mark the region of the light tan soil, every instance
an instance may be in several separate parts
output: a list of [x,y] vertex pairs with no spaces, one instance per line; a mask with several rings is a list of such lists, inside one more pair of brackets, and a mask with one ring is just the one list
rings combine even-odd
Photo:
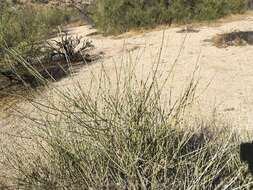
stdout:
[[[199,32],[187,33],[177,33],[181,28],[176,27],[163,30],[156,30],[139,33],[130,33],[114,37],[113,36],[105,37],[101,35],[92,35],[96,31],[87,25],[68,29],[70,34],[88,36],[94,43],[98,51],[104,52],[103,64],[112,81],[115,81],[115,67],[121,67],[121,59],[123,55],[125,60],[131,55],[133,62],[136,66],[135,70],[139,79],[145,78],[152,69],[154,59],[158,57],[159,48],[164,40],[160,66],[159,67],[159,74],[163,74],[161,81],[166,77],[171,70],[174,62],[173,76],[164,89],[164,96],[168,97],[171,89],[176,97],[188,83],[197,65],[200,66],[195,76],[199,81],[196,103],[193,109],[193,114],[202,117],[207,117],[215,112],[220,117],[229,122],[233,123],[237,130],[251,130],[253,126],[253,46],[248,45],[235,47],[218,48],[205,41],[220,33],[227,33],[235,30],[248,31],[253,31],[253,16],[249,14],[235,21],[225,22],[216,26],[198,26]],[[52,85],[75,92],[74,84],[78,81],[85,86],[89,83],[92,78],[91,70],[95,75],[99,75],[102,63],[98,62],[88,66],[82,67],[78,73],[73,76],[57,82]],[[9,133],[16,135],[20,126],[27,124],[14,117],[6,117],[7,113],[6,109],[2,109],[0,124],[0,143],[5,146],[9,141]],[[24,109],[26,113],[33,113],[33,108],[25,102],[18,103],[18,105]],[[37,99],[43,103],[43,95]],[[3,106],[7,107],[7,102],[2,102]],[[53,94],[52,99],[58,99]]]
[[[197,100],[198,104],[197,113],[203,115],[207,115],[212,113],[215,108],[217,114],[232,122],[239,129],[253,129],[253,100],[252,96],[253,92],[253,46],[248,45],[244,46],[221,48],[216,47],[207,40],[218,34],[230,32],[237,30],[244,31],[253,31],[253,15],[247,15],[239,20],[228,22],[224,22],[222,25],[214,27],[200,26],[196,28],[200,32],[186,33],[178,33],[182,28],[172,28],[164,31],[164,42],[160,70],[165,76],[171,69],[172,65],[177,57],[176,65],[173,72],[174,76],[173,82],[170,82],[164,90],[167,95],[172,87],[176,94],[184,87],[198,64],[200,68],[197,77],[200,81],[198,93],[199,97]],[[116,65],[120,65],[120,56],[130,51],[133,57],[140,56],[139,61],[136,67],[139,76],[144,78],[151,69],[154,58],[157,57],[157,53],[162,42],[163,34],[163,30],[159,31],[151,31],[133,35],[130,33],[116,37],[103,37],[99,35],[89,36],[98,48],[105,53],[105,57],[104,64],[109,73],[114,73],[115,67],[114,61],[116,60]],[[85,35],[94,31],[85,26],[81,27],[70,29],[73,34]],[[76,77],[76,79],[85,83],[90,80],[87,74],[87,68],[83,68]],[[100,69],[100,65],[96,64],[88,68],[94,72]],[[63,85],[70,81],[65,80],[58,84]]]

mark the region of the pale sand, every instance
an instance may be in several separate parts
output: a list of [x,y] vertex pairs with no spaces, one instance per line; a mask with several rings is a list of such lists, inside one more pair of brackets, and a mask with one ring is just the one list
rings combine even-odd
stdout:
[[[126,58],[131,53],[133,60],[138,57],[138,64],[136,64],[136,72],[139,79],[145,78],[152,69],[153,61],[156,57],[162,42],[164,31],[164,42],[159,73],[163,73],[163,77],[170,72],[172,65],[177,57],[179,58],[173,71],[173,79],[166,86],[164,90],[164,96],[168,95],[171,89],[176,97],[189,81],[197,64],[200,68],[196,75],[200,82],[197,92],[198,98],[193,109],[193,115],[201,116],[205,117],[213,114],[214,110],[218,116],[229,122],[233,123],[237,130],[251,130],[253,127],[253,59],[253,46],[230,47],[221,49],[214,46],[209,42],[204,41],[219,33],[230,32],[234,30],[249,30],[253,31],[253,15],[246,15],[243,19],[230,22],[217,26],[199,26],[199,33],[177,33],[181,28],[169,28],[165,30],[153,30],[137,34],[131,33],[126,34],[116,37],[104,37],[100,35],[92,35],[88,37],[93,41],[98,51],[104,52],[105,56],[103,61],[103,65],[113,81],[115,81],[115,67],[121,66],[121,58],[123,54]],[[52,84],[63,89],[67,88],[71,91],[75,92],[73,85],[78,81],[84,85],[87,85],[91,79],[90,70],[98,76],[101,68],[101,63],[99,62],[92,65],[83,67],[80,70],[72,79],[69,77]],[[0,142],[3,146],[9,143],[6,137],[6,132],[17,135],[19,127],[28,123],[23,123],[16,118],[11,117],[0,119],[1,133]],[[96,31],[88,26],[82,26],[68,29],[71,35],[87,35]],[[33,108],[22,102],[18,104],[25,109],[27,113],[33,113]],[[51,99],[57,99],[54,94]],[[178,56],[181,48],[180,56]],[[43,98],[39,101],[43,102]]]
[[[218,48],[209,42],[204,41],[220,33],[230,32],[236,30],[240,30],[244,31],[248,30],[253,31],[253,16],[246,16],[241,20],[225,23],[221,26],[215,27],[211,27],[203,26],[196,29],[201,30],[197,33],[177,33],[181,28],[173,28],[165,30],[163,52],[159,69],[165,76],[171,69],[172,65],[177,57],[182,46],[184,46],[173,71],[174,75],[173,82],[169,82],[163,92],[168,94],[170,89],[173,88],[176,94],[185,87],[198,63],[200,70],[195,78],[199,78],[200,82],[197,94],[201,96],[197,100],[197,105],[195,110],[199,114],[204,116],[209,114],[216,110],[217,114],[222,116],[226,120],[233,123],[237,129],[253,129],[253,66],[252,62],[253,58],[253,46],[248,45],[239,47]],[[127,34],[117,37],[90,36],[97,48],[105,53],[105,57],[104,64],[109,74],[114,73],[115,67],[114,60],[116,60],[116,65],[120,65],[120,57],[130,51],[134,59],[137,55],[139,59],[136,69],[137,75],[144,78],[150,72],[154,58],[156,57],[162,42],[163,30],[158,31],[152,31],[139,34]],[[85,83],[89,80],[87,68],[83,68],[76,77],[76,80]],[[71,29],[72,34],[86,35],[92,31],[87,26]],[[94,64],[88,68],[94,72],[101,69],[99,64]],[[63,86],[70,82],[67,78],[56,85]]]

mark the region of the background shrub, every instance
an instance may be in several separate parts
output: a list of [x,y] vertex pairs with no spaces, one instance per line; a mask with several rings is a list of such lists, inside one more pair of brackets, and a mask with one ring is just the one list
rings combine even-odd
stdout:
[[[16,68],[16,66],[21,66],[23,69],[23,64],[19,63],[27,63],[31,64],[31,60],[40,60],[40,62],[45,62],[45,59],[48,54],[47,48],[45,46],[45,42],[55,30],[59,25],[63,25],[81,18],[78,12],[70,8],[61,7],[59,8],[56,7],[42,6],[31,4],[18,5],[14,3],[6,2],[8,1],[2,2],[1,0],[0,5],[0,77],[7,76],[9,77],[13,72],[13,68]],[[29,72],[16,73],[18,71],[14,69],[14,73],[20,75],[24,75],[30,76]],[[17,56],[20,59],[16,59]]]
[[206,20],[215,19],[231,13],[241,13],[246,10],[247,0],[130,0],[96,0],[92,8],[93,15],[92,16],[95,23],[97,27],[101,30],[106,33],[110,33],[123,32],[127,31],[132,28],[141,27],[150,27],[154,26],[158,24],[171,22],[172,19],[175,22],[189,22],[193,20]]
[[55,28],[60,25],[65,24],[72,20],[76,13],[68,9],[49,7],[26,5],[19,6],[14,4],[8,3],[3,3],[3,7],[1,8],[0,15],[0,58],[3,58],[5,48],[11,48],[18,52],[21,55],[25,57],[29,54],[33,55],[34,46],[47,38],[50,32]]

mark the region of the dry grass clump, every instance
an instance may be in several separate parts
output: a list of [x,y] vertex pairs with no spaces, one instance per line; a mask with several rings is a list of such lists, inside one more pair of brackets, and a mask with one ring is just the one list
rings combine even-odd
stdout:
[[234,32],[222,34],[219,34],[214,37],[213,37],[211,41],[212,41],[214,45],[220,48],[225,48],[231,46],[241,46],[249,44],[249,45],[253,45],[253,32],[251,31],[234,31]]
[[35,117],[20,111],[21,118],[32,126],[33,134],[29,146],[35,144],[38,150],[31,149],[19,146],[20,151],[2,152],[6,157],[4,164],[15,170],[12,176],[6,176],[13,188],[20,189],[124,189],[242,189],[252,188],[253,179],[246,173],[246,167],[240,163],[238,146],[240,141],[238,135],[225,130],[219,130],[215,132],[217,125],[226,130],[230,127],[214,121],[210,122],[205,121],[197,122],[193,129],[185,118],[188,108],[193,102],[197,84],[193,78],[183,93],[175,102],[170,101],[170,107],[164,106],[162,99],[162,87],[160,87],[157,75],[159,64],[146,80],[138,81],[132,66],[127,69],[118,68],[116,72],[117,81],[111,81],[109,76],[113,73],[107,74],[103,66],[100,74],[91,81],[89,89],[77,84],[74,92],[66,91],[61,91],[56,88],[52,89],[58,96],[59,100],[56,104],[50,99],[45,103],[29,100],[34,107],[33,111],[38,113]]

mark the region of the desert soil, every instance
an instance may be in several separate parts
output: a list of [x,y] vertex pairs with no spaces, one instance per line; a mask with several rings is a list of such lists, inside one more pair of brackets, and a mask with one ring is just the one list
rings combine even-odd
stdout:
[[[98,51],[104,52],[104,56],[103,60],[88,66],[82,67],[77,74],[72,77],[65,78],[53,84],[52,85],[75,92],[74,84],[78,81],[85,86],[89,83],[93,76],[90,71],[95,75],[99,75],[102,63],[113,82],[115,78],[115,67],[120,67],[125,61],[121,61],[122,55],[127,60],[130,56],[136,68],[135,70],[139,79],[145,78],[152,69],[153,63],[158,54],[160,48],[162,45],[162,52],[159,70],[159,74],[163,74],[160,81],[173,69],[173,75],[164,89],[164,97],[168,97],[171,90],[176,97],[187,85],[193,74],[194,70],[198,67],[195,77],[199,82],[197,93],[197,97],[192,113],[197,116],[206,117],[215,114],[226,121],[231,122],[237,131],[253,129],[253,46],[248,45],[223,48],[217,48],[208,40],[217,34],[231,32],[235,30],[248,31],[253,31],[253,15],[245,15],[241,19],[224,23],[214,26],[201,25],[196,28],[200,32],[188,33],[177,33],[182,28],[178,27],[164,29],[157,29],[144,32],[131,32],[118,36],[103,36],[95,33],[96,30],[87,25],[68,29],[71,35],[83,35],[92,40]],[[0,142],[2,146],[6,146],[11,135],[17,135],[25,129],[19,130],[20,126],[24,125],[20,119],[10,116],[7,108],[9,104],[7,99],[2,105],[0,121]],[[16,105],[20,106],[27,113],[33,113],[33,108],[25,102],[19,100]],[[45,92],[45,95],[38,97],[38,101],[43,101],[44,97],[49,95],[49,92]],[[51,94],[52,98],[58,98]]]

